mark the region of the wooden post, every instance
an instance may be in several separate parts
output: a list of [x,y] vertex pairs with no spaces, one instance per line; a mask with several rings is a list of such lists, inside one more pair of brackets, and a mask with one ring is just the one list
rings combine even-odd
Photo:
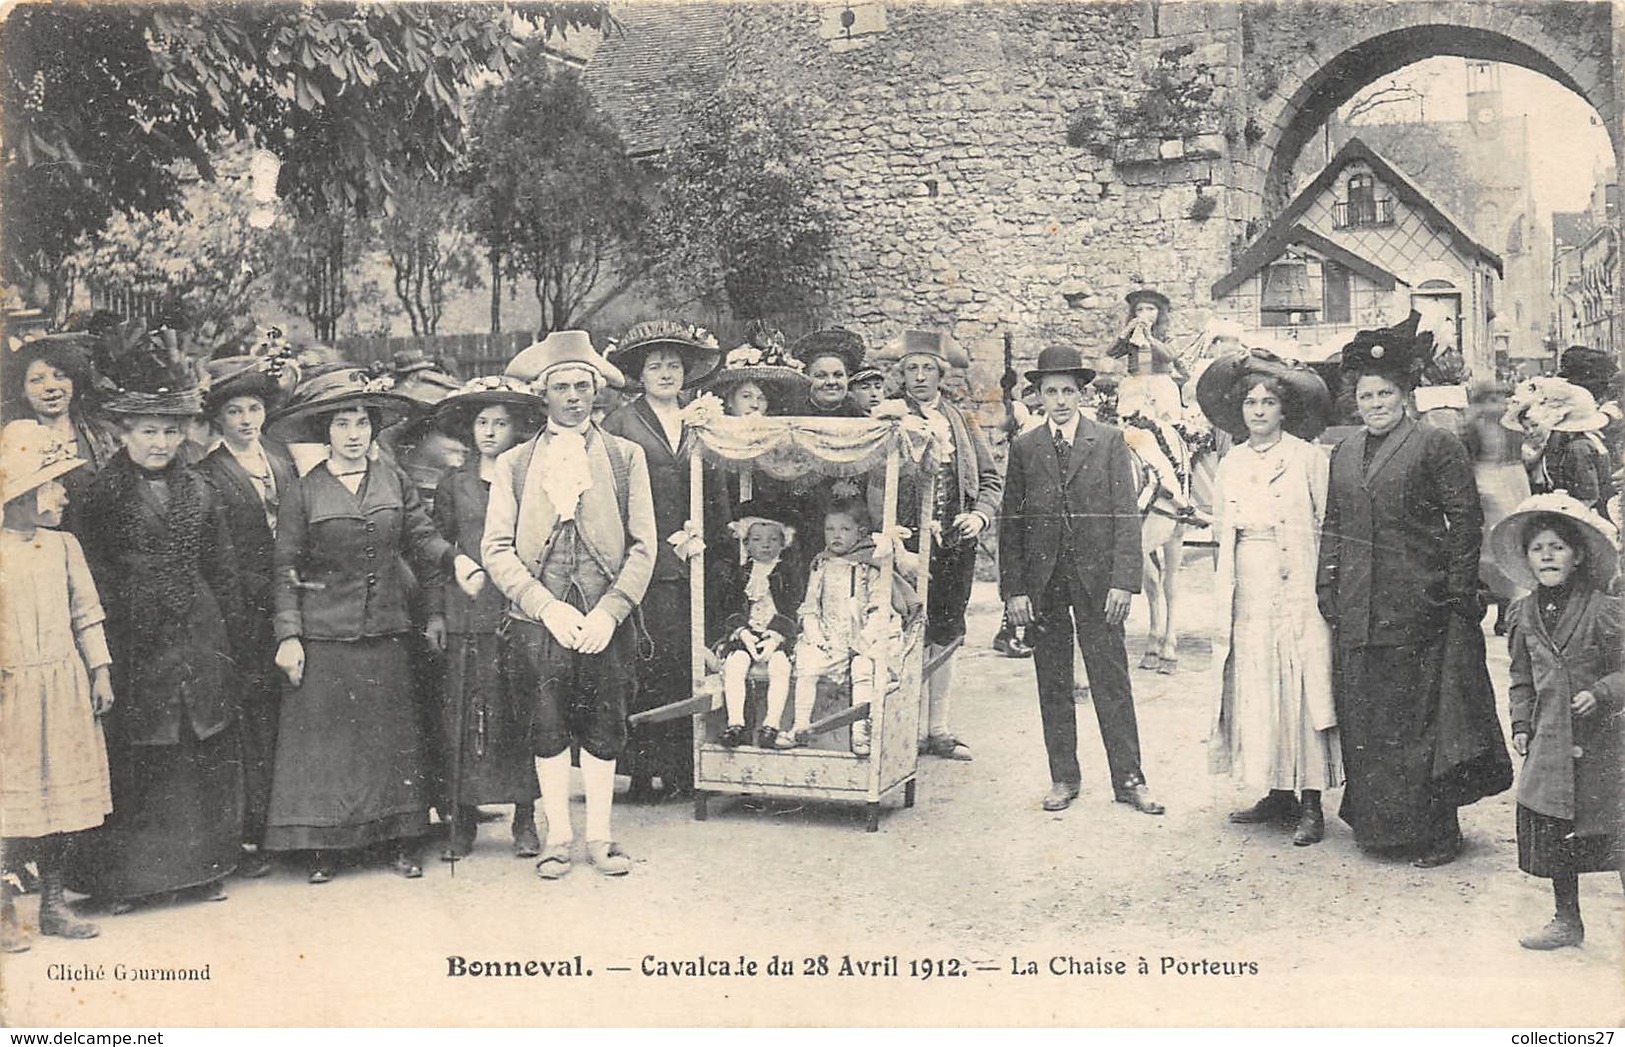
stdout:
[[[920,502],[918,515],[917,596],[920,602],[922,615],[926,614],[929,598],[931,549],[933,538],[932,526],[936,484],[936,465],[933,454],[929,451],[921,460]],[[922,669],[920,693],[918,697],[920,707],[917,729],[916,746],[925,739],[929,725],[929,676],[923,671],[926,660],[925,643],[922,632]]]
[[[892,537],[897,525],[897,504],[901,461],[900,442],[900,423],[895,423],[887,454],[883,493],[881,533],[892,543],[892,553],[883,566],[878,595],[881,613],[887,625],[887,635],[897,616],[892,608],[895,564],[907,551]],[[886,664],[885,652],[874,652],[876,666],[871,687],[871,734],[881,738],[881,749],[898,742],[885,738],[886,674],[881,667]],[[868,781],[868,800],[873,811],[880,800],[882,760],[879,753],[871,748]],[[907,740],[904,744],[914,744],[915,740]]]
[[[691,696],[701,693],[705,676],[705,556],[703,548],[687,561],[690,575],[691,653]],[[690,501],[688,518],[702,536],[705,530],[704,513],[703,468],[700,438],[696,437],[690,451]],[[700,775],[705,713],[695,713],[693,727],[693,764],[696,780]]]

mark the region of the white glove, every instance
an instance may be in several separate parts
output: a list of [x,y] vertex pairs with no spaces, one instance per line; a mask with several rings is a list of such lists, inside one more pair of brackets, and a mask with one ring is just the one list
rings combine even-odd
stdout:
[[556,599],[545,607],[541,613],[541,622],[562,646],[570,650],[579,650],[580,634],[585,621],[584,616],[565,601]]
[[459,554],[454,561],[454,575],[456,583],[461,591],[471,599],[477,598],[483,590],[487,581],[487,575],[482,566],[467,555]]
[[293,687],[300,687],[302,680],[305,663],[305,653],[300,638],[290,637],[281,641],[274,656],[274,662],[277,668],[282,671]]
[[612,639],[618,624],[613,616],[607,611],[600,608],[595,608],[585,616],[579,632],[576,650],[583,654],[594,655],[603,651]]

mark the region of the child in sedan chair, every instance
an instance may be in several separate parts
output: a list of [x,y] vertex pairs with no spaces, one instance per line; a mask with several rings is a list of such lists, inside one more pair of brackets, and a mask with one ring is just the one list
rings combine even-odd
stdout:
[[787,649],[796,637],[796,621],[789,616],[801,601],[804,585],[798,565],[785,552],[794,541],[795,529],[783,508],[758,499],[741,502],[729,530],[740,542],[740,558],[724,569],[717,598],[722,625],[720,638],[713,645],[722,664],[724,700],[729,722],[718,740],[729,749],[744,744],[751,736],[744,722],[748,674],[753,665],[765,665],[768,675],[768,701],[765,721],[756,731],[757,746],[775,748],[791,685],[791,665]]
[[[795,709],[793,730],[777,738],[779,748],[790,748],[801,743],[811,721],[819,677],[849,669],[852,705],[873,701],[888,682],[885,666],[896,666],[901,646],[900,621],[891,621],[879,601],[882,573],[889,561],[878,554],[870,533],[872,527],[866,506],[856,500],[832,503],[824,518],[825,549],[813,559],[804,599],[799,610],[801,633],[795,649]],[[918,611],[918,601],[913,589],[893,565],[891,605],[902,619]],[[869,756],[872,718],[852,723],[851,750],[857,756]]]

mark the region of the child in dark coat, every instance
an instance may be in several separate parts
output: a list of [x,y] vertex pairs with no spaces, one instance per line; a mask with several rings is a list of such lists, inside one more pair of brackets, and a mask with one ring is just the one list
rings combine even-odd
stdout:
[[716,596],[716,617],[722,621],[712,646],[723,666],[724,699],[729,722],[719,739],[723,745],[733,749],[751,738],[744,720],[748,677],[752,666],[763,665],[768,675],[767,710],[765,720],[755,733],[756,744],[764,748],[777,748],[778,730],[790,694],[791,666],[788,651],[796,636],[796,622],[792,615],[801,602],[806,581],[793,557],[787,554],[796,534],[788,513],[781,507],[756,499],[739,504],[729,530],[739,540],[739,559],[726,561]]
[[1546,927],[1520,939],[1525,949],[1548,950],[1581,944],[1585,933],[1580,915],[1578,877],[1580,873],[1618,870],[1625,884],[1625,867],[1621,863],[1622,779],[1622,710],[1625,706],[1621,600],[1603,591],[1615,572],[1618,554],[1612,526],[1564,491],[1530,497],[1496,527],[1490,540],[1497,565],[1511,578],[1533,590],[1511,606],[1508,639],[1511,656],[1510,706],[1514,749],[1524,757],[1516,811],[1519,866],[1525,873],[1552,880],[1556,912]]

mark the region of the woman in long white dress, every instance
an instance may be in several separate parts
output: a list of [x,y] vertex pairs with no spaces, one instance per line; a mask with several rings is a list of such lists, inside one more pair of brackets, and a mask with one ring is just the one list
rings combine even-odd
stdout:
[[1296,822],[1293,844],[1308,847],[1324,838],[1321,793],[1342,784],[1342,772],[1331,683],[1331,635],[1316,605],[1316,571],[1328,480],[1328,461],[1322,449],[1306,441],[1324,428],[1330,396],[1315,373],[1256,351],[1229,355],[1208,368],[1198,385],[1198,400],[1214,425],[1232,433],[1238,442],[1219,464],[1216,488],[1217,592],[1229,623],[1223,683],[1210,739],[1210,769],[1229,774],[1267,795],[1252,806],[1229,815],[1235,823]]

